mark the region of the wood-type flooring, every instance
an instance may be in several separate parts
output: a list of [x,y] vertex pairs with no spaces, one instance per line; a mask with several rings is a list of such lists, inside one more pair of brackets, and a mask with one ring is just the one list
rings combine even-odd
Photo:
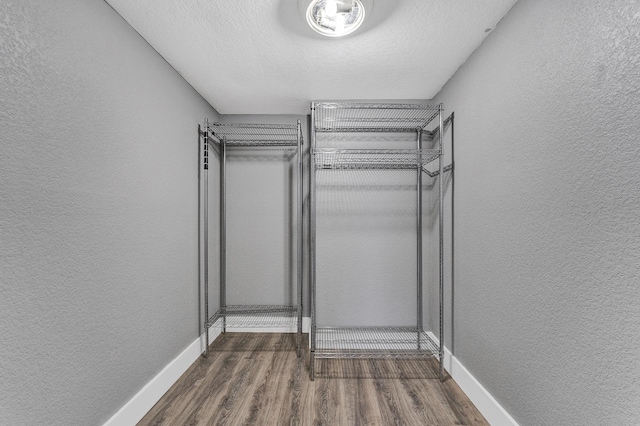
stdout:
[[226,333],[211,344],[208,358],[199,358],[144,417],[137,425],[332,425],[489,425],[483,417],[451,378],[441,383],[438,378],[438,363],[435,359],[405,360],[317,360],[315,382],[309,379],[309,353],[306,349],[301,358],[296,357],[295,334],[254,333]]

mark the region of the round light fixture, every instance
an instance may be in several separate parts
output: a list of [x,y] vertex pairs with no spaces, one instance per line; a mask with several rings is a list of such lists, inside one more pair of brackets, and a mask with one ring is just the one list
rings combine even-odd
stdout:
[[347,35],[353,32],[361,25],[364,20],[365,14],[365,8],[360,0],[312,0],[307,9],[306,18],[309,25],[314,31],[325,36],[334,37],[339,37]]

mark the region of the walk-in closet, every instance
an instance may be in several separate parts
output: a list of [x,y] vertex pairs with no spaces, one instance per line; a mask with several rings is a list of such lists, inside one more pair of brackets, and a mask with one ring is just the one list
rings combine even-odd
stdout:
[[640,426],[640,0],[52,0],[0,0],[0,425],[94,426],[255,425],[517,425]]

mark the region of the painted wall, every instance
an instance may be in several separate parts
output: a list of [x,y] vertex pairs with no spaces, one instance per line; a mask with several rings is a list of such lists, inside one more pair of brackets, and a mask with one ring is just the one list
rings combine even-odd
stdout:
[[520,0],[482,45],[458,71],[437,97],[456,117],[454,328],[447,326],[453,337],[455,354],[521,425],[634,425],[640,423],[640,334],[640,166],[640,8],[637,1]]
[[105,2],[98,0],[4,0],[0,5],[0,242],[0,424],[94,425],[103,423],[199,335],[200,321],[197,310],[198,296],[198,146],[197,125],[206,117],[217,119],[217,113]]

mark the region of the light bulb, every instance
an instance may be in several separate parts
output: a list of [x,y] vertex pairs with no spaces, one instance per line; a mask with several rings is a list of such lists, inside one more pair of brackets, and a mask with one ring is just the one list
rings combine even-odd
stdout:
[[331,19],[326,11],[322,10],[320,14],[320,16],[319,25],[325,28],[327,28],[333,31],[337,30],[336,29],[336,21],[335,19]]
[[352,13],[353,7],[353,0],[338,0],[340,1],[336,1],[336,5],[337,13],[344,13],[348,14]]
[[344,14],[340,13],[341,14],[337,14],[335,21],[335,29],[334,31],[339,34],[344,32],[345,30],[345,18]]
[[326,0],[325,6],[324,10],[329,18],[331,19],[335,19],[337,12],[337,0]]
[[362,23],[365,17],[365,11],[361,0],[311,0],[307,9],[306,18],[309,25],[313,30],[323,35],[331,37],[340,37],[351,33],[357,29]]

